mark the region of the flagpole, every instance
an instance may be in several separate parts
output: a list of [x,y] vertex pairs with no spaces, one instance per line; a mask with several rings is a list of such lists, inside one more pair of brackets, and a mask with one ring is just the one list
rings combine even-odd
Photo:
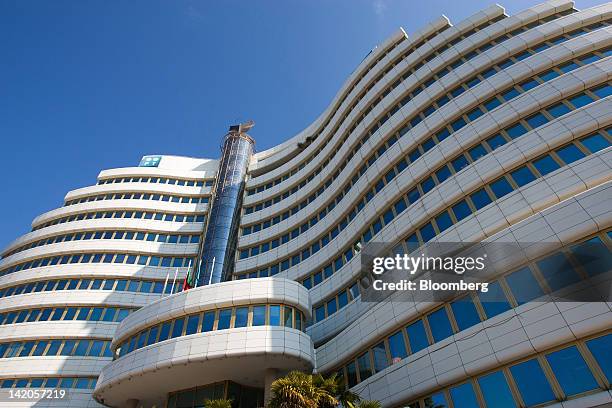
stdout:
[[164,297],[165,291],[167,287],[169,276],[169,272],[167,272],[167,274],[164,284],[162,292],[161,297]]
[[173,280],[171,293],[174,293],[176,280],[178,275],[178,266],[175,271],[175,275]]

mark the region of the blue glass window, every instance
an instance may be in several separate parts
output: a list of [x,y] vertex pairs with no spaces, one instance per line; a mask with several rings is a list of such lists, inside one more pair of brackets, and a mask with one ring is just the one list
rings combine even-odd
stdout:
[[460,221],[470,215],[471,213],[469,206],[465,200],[463,200],[453,206],[452,209],[455,216],[458,221]]
[[435,183],[431,177],[429,177],[421,183],[421,187],[423,191],[424,195],[425,194],[435,187]]
[[436,172],[436,176],[439,182],[441,183],[447,179],[449,176],[450,178],[451,173],[447,166],[446,165],[442,167],[437,171]]
[[370,360],[370,352],[366,352],[358,357],[357,360],[360,378],[361,381],[364,381],[372,375]]
[[441,232],[447,229],[452,225],[452,221],[448,213],[446,211],[436,217],[436,223],[438,227],[438,228]]
[[580,277],[576,272],[563,253],[557,253],[536,262],[540,270],[540,271],[550,287],[554,291],[556,291],[579,281]]
[[589,276],[595,276],[599,274],[609,272],[612,261],[612,253],[607,248],[604,242],[598,237],[594,237],[584,242],[573,245],[571,248],[572,255],[585,270]]
[[342,292],[338,294],[338,302],[339,308],[343,308],[348,302],[348,296],[346,291],[342,291]]
[[539,75],[542,80],[546,81],[546,82],[559,76],[559,75],[556,71],[552,70],[551,70]]
[[470,121],[473,121],[479,117],[483,115],[483,113],[481,109],[479,108],[475,108],[467,114],[468,117]]
[[612,334],[607,334],[607,335],[592,339],[587,341],[586,344],[592,354],[608,380],[608,382],[612,382]]
[[501,105],[501,102],[495,97],[484,103],[484,105],[488,111],[491,111],[500,105]]
[[473,302],[469,296],[466,296],[451,303],[451,308],[459,329],[460,330],[464,330],[480,322],[480,318]]
[[593,90],[591,91],[600,98],[604,98],[612,94],[612,86],[608,84],[599,87]]
[[527,132],[527,130],[522,124],[518,123],[517,124],[506,129],[506,131],[511,138],[514,139],[519,137]]
[[406,201],[402,198],[401,199],[397,201],[394,205],[395,210],[397,214],[399,214],[404,211],[407,207]]
[[569,396],[588,391],[597,388],[597,384],[591,372],[576,346],[571,346],[564,349],[556,351],[545,356],[552,369],[559,383],[565,394]]
[[491,137],[487,139],[487,142],[491,150],[495,150],[497,148],[506,144],[506,140],[504,139],[502,135],[498,134],[496,135]]
[[536,80],[532,79],[529,80],[524,82],[519,85],[523,88],[523,90],[527,91],[534,88],[538,86],[539,84]]
[[512,179],[516,182],[516,184],[521,187],[535,180],[536,178],[528,167],[523,166],[511,172]]
[[460,117],[451,124],[452,129],[455,131],[457,131],[466,125],[466,124],[465,120],[461,117]]
[[172,322],[166,322],[162,324],[159,337],[158,342],[164,341],[164,340],[168,339],[170,332],[170,323]]
[[356,364],[353,361],[346,366],[347,372],[347,380],[349,387],[352,387],[357,384]]
[[492,201],[485,189],[481,189],[471,194],[470,197],[476,209],[477,210],[478,210],[484,207],[492,202]]
[[580,94],[578,95],[573,97],[569,99],[572,104],[577,108],[580,108],[584,106],[593,102],[592,98],[586,94]]
[[549,121],[544,115],[540,113],[537,113],[533,115],[526,119],[527,123],[533,128],[537,128],[537,127],[541,126]]
[[560,66],[559,68],[562,72],[567,73],[580,67],[575,63],[573,61]]
[[89,347],[90,343],[90,341],[84,340],[80,340],[75,350],[74,351],[74,355],[77,356],[86,356],[86,352]]
[[183,329],[184,325],[184,319],[182,318],[174,321],[174,324],[172,329],[171,338],[175,338],[181,336],[182,334]]
[[468,166],[469,163],[465,157],[465,156],[462,155],[452,161],[452,165],[456,172],[458,172],[465,167]]
[[393,364],[404,358],[408,355],[406,348],[402,331],[399,331],[394,334],[390,336],[388,340],[389,342],[389,346],[391,359]]
[[537,359],[532,359],[516,365],[509,368],[527,407],[554,400],[555,398],[549,383],[545,376],[543,371]]
[[427,398],[425,398],[426,406],[430,407],[441,408],[446,408],[448,407],[448,403],[444,394],[442,391],[438,392],[439,393],[434,394]]
[[449,392],[452,400],[455,406],[463,408],[479,408],[475,393],[471,381],[463,384],[450,388]]
[[567,165],[573,162],[581,159],[587,156],[574,145],[570,143],[570,145],[564,147],[557,150],[556,149],[556,153]]
[[424,151],[426,152],[435,146],[435,142],[431,139],[433,138],[429,138],[423,142],[422,146]]
[[227,309],[221,309],[219,312],[218,322],[217,326],[217,330],[229,329],[230,326],[232,310],[229,308]]
[[516,406],[506,379],[502,371],[497,371],[483,376],[478,379],[478,382],[484,398],[487,407],[504,408],[515,408]]
[[606,138],[599,134],[594,134],[581,139],[581,143],[592,153],[597,152],[610,146],[610,144]]
[[488,284],[488,292],[479,292],[478,295],[484,310],[488,318],[491,318],[510,309],[511,307],[498,280]]
[[263,306],[254,306],[253,309],[253,323],[252,321],[253,326],[260,326],[265,325],[266,306],[261,305]]
[[374,367],[376,373],[383,370],[388,366],[388,362],[386,352],[386,348],[384,342],[380,342],[372,348],[372,352],[374,361]]
[[[211,312],[205,312],[202,320],[202,332],[205,332],[212,331],[214,326],[215,316],[215,312],[213,311],[209,311]],[[265,310],[265,305],[264,308]]]
[[471,149],[470,148],[469,154],[473,161],[475,161],[482,157],[486,155],[487,153],[483,146],[479,144],[475,147]]
[[236,307],[235,318],[234,327],[236,328],[245,327],[247,326],[248,318],[248,307],[238,307],[237,309]]
[[431,223],[428,223],[419,230],[422,238],[423,242],[427,242],[433,238],[436,234]]
[[505,177],[503,177],[491,183],[490,186],[493,192],[498,199],[501,198],[511,192],[512,192],[513,188]]
[[569,112],[570,112],[570,110],[567,106],[562,103],[559,103],[547,109],[548,113],[555,118],[557,118]]
[[416,188],[412,190],[407,194],[407,198],[410,204],[411,204],[417,201],[418,200],[420,196],[420,193]]
[[337,305],[336,298],[333,298],[327,302],[327,314],[328,316],[336,312],[337,310]]
[[269,325],[272,326],[280,326],[281,321],[280,320],[280,305],[272,305],[268,308],[270,309],[269,314],[270,312],[269,321]]
[[440,142],[447,138],[450,134],[449,130],[446,128],[441,129],[436,135],[437,138],[439,142]]
[[545,175],[558,169],[561,166],[549,155],[547,155],[533,162],[533,163],[537,170],[543,175]]
[[[284,326],[287,327],[293,328],[293,310],[291,307],[285,306],[284,309]],[[246,317],[245,319],[245,326],[246,324]]]
[[425,330],[424,325],[422,320],[419,320],[406,327],[406,330],[408,334],[410,347],[413,354],[429,346],[429,342]]
[[502,94],[502,98],[506,101],[509,101],[515,97],[519,95],[519,93],[516,89],[512,88],[511,89]]
[[544,295],[544,293],[529,267],[524,267],[506,276],[505,278],[516,300],[519,305],[523,304]]
[[453,331],[445,308],[441,308],[427,316],[430,328],[433,336],[434,342],[438,342],[452,335]]
[[200,315],[192,315],[187,318],[186,335],[188,335],[193,334],[198,332],[199,319]]

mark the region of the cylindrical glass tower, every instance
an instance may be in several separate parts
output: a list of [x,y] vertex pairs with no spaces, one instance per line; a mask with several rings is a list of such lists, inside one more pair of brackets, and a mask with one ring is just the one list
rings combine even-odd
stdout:
[[254,146],[254,141],[246,132],[252,125],[231,126],[223,142],[222,154],[215,186],[215,193],[209,215],[205,236],[195,280],[195,286],[202,286],[227,281],[232,272],[239,216],[246,174]]

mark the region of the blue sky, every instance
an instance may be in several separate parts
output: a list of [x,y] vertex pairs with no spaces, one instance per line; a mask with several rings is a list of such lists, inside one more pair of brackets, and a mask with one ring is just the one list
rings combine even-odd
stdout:
[[[283,141],[302,130],[324,110],[346,78],[371,49],[402,26],[410,34],[444,13],[455,23],[489,5],[494,1],[414,0],[193,1],[173,1],[3,0],[0,5],[0,139],[3,153],[0,162],[2,185],[0,244],[2,248],[29,229],[33,217],[60,206],[66,191],[93,184],[100,169],[137,165],[141,155],[162,153],[200,157],[218,157],[220,140],[229,124],[251,118],[257,122],[252,132],[260,151]],[[507,0],[507,13],[514,13],[537,3],[523,0]],[[586,8],[604,1],[578,0],[577,8]]]

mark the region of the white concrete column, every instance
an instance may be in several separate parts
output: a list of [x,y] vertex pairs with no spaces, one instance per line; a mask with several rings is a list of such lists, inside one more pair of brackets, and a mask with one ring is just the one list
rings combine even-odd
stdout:
[[264,379],[264,405],[267,406],[270,400],[271,396],[271,387],[272,383],[279,377],[278,369],[273,368],[269,368],[265,370]]

